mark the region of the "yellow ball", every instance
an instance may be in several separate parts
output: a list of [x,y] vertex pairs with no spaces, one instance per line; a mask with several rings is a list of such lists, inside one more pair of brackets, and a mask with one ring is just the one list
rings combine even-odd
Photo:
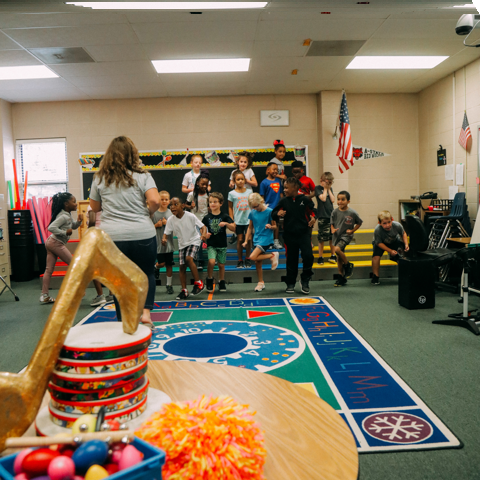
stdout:
[[[90,433],[95,432],[97,417],[94,415],[86,414],[81,416],[76,420],[72,426],[72,434],[86,433]],[[86,425],[86,429],[80,427],[83,425]]]
[[102,467],[98,465],[92,465],[88,470],[84,478],[86,480],[101,480],[109,476],[109,473]]

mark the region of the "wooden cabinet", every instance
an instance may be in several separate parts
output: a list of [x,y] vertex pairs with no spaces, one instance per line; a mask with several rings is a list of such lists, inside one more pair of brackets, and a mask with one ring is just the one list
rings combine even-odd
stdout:
[[9,255],[9,244],[8,229],[7,212],[5,200],[3,194],[0,194],[0,228],[2,231],[2,238],[0,238],[0,276],[2,276],[9,286],[10,284],[10,278]]

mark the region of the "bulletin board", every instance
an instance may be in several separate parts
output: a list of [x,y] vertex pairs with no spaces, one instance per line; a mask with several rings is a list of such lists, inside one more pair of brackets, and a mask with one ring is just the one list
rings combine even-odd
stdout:
[[[229,180],[231,173],[237,168],[234,162],[235,152],[246,151],[254,154],[252,168],[259,185],[266,176],[266,165],[275,157],[273,147],[234,147],[230,148],[221,148],[145,151],[139,152],[142,168],[149,171],[155,181],[159,191],[166,190],[173,196],[186,200],[186,194],[182,193],[182,181],[185,174],[191,170],[190,160],[193,154],[201,154],[204,159],[202,168],[209,171],[212,190],[222,193],[225,199],[223,211],[227,212],[227,201],[229,190]],[[93,179],[104,153],[80,153],[81,172],[83,199],[88,200]],[[295,161],[294,146],[286,145],[286,154],[283,160],[286,175],[291,176],[291,163]],[[305,164],[308,157],[308,146],[305,146]],[[259,187],[252,189],[258,192]]]

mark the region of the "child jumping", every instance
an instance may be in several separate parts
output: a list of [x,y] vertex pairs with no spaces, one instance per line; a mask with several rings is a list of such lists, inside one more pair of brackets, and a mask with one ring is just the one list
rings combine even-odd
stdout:
[[337,263],[339,274],[340,275],[334,285],[335,287],[344,286],[347,282],[347,278],[350,278],[353,272],[354,264],[348,261],[345,252],[345,248],[352,241],[354,232],[359,229],[363,222],[355,210],[349,208],[350,198],[349,192],[345,191],[340,191],[337,196],[337,200],[338,208],[332,211],[331,222],[331,229],[333,236],[334,251],[337,257]]
[[284,219],[284,237],[286,253],[287,269],[286,283],[287,287],[285,292],[291,294],[295,293],[295,286],[298,273],[298,264],[299,252],[301,253],[303,264],[303,270],[301,276],[301,289],[303,293],[308,294],[310,293],[309,283],[313,275],[312,267],[313,263],[313,257],[310,231],[315,222],[316,212],[313,201],[308,197],[299,193],[300,183],[298,179],[294,177],[290,177],[285,181],[284,188],[285,197],[281,200],[273,212],[273,217],[276,221],[279,217]]
[[238,258],[237,268],[251,268],[251,263],[249,259],[251,251],[251,242],[246,242],[246,259],[244,264],[243,259],[243,244],[249,223],[249,217],[250,209],[248,201],[248,196],[252,192],[245,187],[245,175],[241,171],[237,170],[232,175],[236,188],[228,193],[229,216],[234,219],[236,227],[237,250]]
[[207,227],[207,232],[208,270],[206,282],[206,288],[208,292],[214,292],[214,286],[213,271],[216,261],[218,262],[219,272],[219,292],[226,292],[225,272],[225,268],[227,249],[227,243],[226,228],[235,232],[235,224],[230,216],[221,212],[221,208],[224,202],[224,198],[222,194],[217,192],[212,192],[209,197],[209,201],[211,213],[208,213],[203,219],[203,224]]
[[[267,177],[260,183],[260,195],[263,197],[266,204],[269,208],[273,210],[283,196],[283,188],[281,179],[278,176],[278,165],[271,161],[267,166],[267,171],[266,169]],[[283,248],[279,240],[279,228],[277,227],[274,231],[274,248],[279,250]]]
[[47,251],[46,268],[43,279],[42,292],[39,303],[44,304],[54,303],[55,299],[49,296],[49,290],[50,280],[58,257],[68,265],[71,263],[72,255],[66,246],[69,238],[72,234],[83,222],[83,214],[78,214],[77,221],[72,221],[71,212],[77,210],[77,203],[75,198],[71,193],[65,192],[59,192],[52,197],[52,212],[51,221],[48,230],[51,234],[47,239],[45,243],[45,247]]
[[201,168],[203,161],[203,157],[199,154],[194,154],[191,158],[191,162],[192,170],[184,175],[182,183],[182,193],[187,194],[194,191],[195,182],[201,173]]
[[272,218],[272,209],[266,207],[264,200],[258,193],[250,193],[248,200],[251,210],[249,214],[249,224],[245,240],[243,246],[246,247],[252,235],[252,231],[254,231],[253,241],[254,249],[249,259],[255,262],[258,279],[258,283],[254,290],[256,292],[260,292],[265,289],[265,284],[263,280],[262,261],[268,259],[271,261],[271,271],[275,270],[278,266],[279,256],[279,252],[266,253],[273,245],[273,230],[277,227]]
[[170,207],[172,215],[167,221],[162,240],[162,245],[166,246],[168,241],[168,236],[173,234],[178,237],[180,273],[179,273],[182,289],[176,300],[185,300],[189,295],[186,285],[186,271],[188,266],[194,278],[194,287],[192,293],[193,296],[200,294],[205,288],[204,284],[199,277],[197,268],[195,263],[202,240],[197,228],[199,227],[203,238],[206,234],[206,228],[203,224],[196,216],[189,212],[184,212],[184,205],[179,198],[175,197],[170,200]]
[[249,193],[252,193],[252,187],[257,187],[258,183],[255,177],[255,175],[251,167],[252,167],[254,154],[246,151],[238,152],[238,157],[236,162],[238,169],[233,172],[230,177],[230,188],[235,188],[236,186],[233,174],[238,170],[244,174],[245,180],[245,186]]
[[151,217],[156,229],[157,243],[157,262],[155,266],[155,275],[158,279],[160,268],[166,267],[166,290],[167,294],[173,294],[174,292],[172,284],[173,260],[174,246],[172,236],[167,236],[167,244],[163,245],[162,241],[165,228],[168,220],[173,214],[168,208],[170,201],[170,194],[166,191],[159,192],[160,200],[160,207]]
[[332,186],[334,178],[332,172],[324,172],[321,177],[320,181],[320,185],[316,186],[314,193],[317,201],[318,233],[319,257],[317,262],[320,266],[324,264],[323,252],[324,250],[324,244],[327,240],[329,242],[331,255],[327,262],[332,263],[337,263],[337,259],[334,252],[330,222],[331,215],[333,211],[333,205],[335,202],[335,198],[332,190]]
[[408,239],[403,227],[399,222],[394,222],[390,211],[381,211],[378,216],[379,225],[376,226],[374,233],[373,245],[372,268],[373,273],[371,281],[372,285],[380,285],[379,277],[380,261],[384,251],[390,255],[390,260],[397,262],[397,264],[403,250],[405,252],[409,251]]

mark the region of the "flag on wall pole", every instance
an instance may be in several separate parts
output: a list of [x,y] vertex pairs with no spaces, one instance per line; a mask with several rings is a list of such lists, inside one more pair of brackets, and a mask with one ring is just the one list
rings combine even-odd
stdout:
[[354,163],[349,117],[347,105],[346,94],[344,90],[343,92],[340,107],[339,121],[340,129],[339,146],[336,154],[339,158],[338,166],[341,173],[349,169]]
[[472,137],[467,117],[467,116],[465,111],[462,127],[458,141],[459,144],[465,149],[467,149],[467,144],[469,139]]

